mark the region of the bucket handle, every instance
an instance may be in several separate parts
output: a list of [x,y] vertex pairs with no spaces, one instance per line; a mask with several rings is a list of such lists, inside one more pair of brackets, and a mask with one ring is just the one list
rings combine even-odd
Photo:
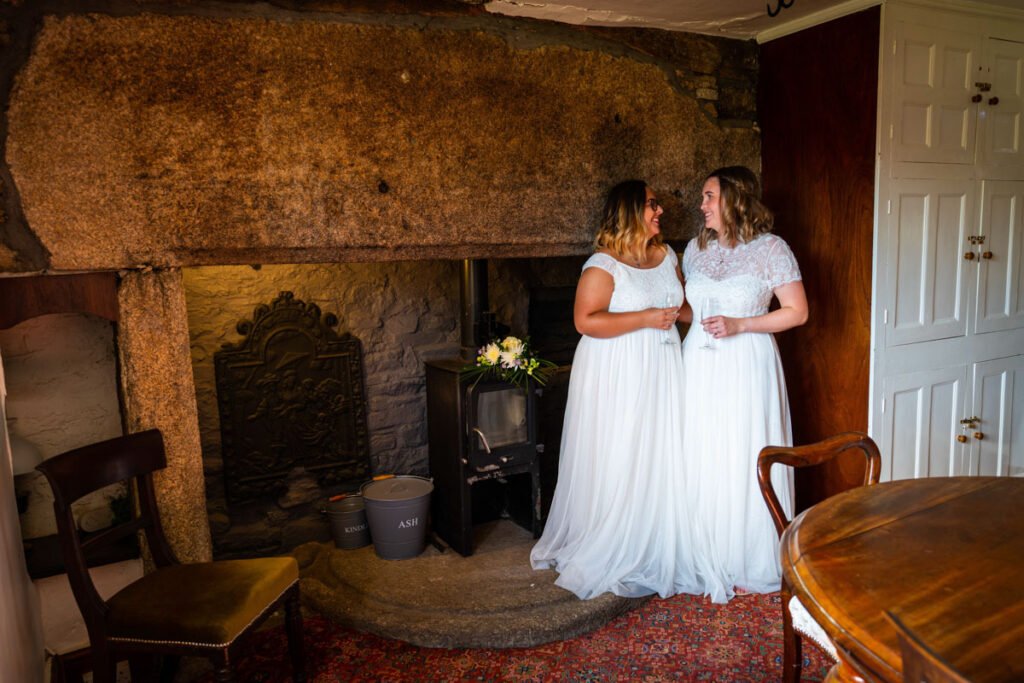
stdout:
[[[361,496],[361,493],[348,492],[334,495],[328,498],[327,503],[337,502],[346,498],[357,496]],[[327,514],[327,506],[325,505],[320,507],[319,512],[322,514]],[[395,475],[384,475],[385,478]]]

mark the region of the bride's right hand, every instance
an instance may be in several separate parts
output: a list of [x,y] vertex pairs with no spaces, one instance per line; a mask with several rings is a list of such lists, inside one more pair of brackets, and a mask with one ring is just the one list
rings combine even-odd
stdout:
[[669,330],[677,322],[679,309],[676,307],[669,307],[665,308],[654,308],[646,309],[647,321],[647,327],[662,330]]

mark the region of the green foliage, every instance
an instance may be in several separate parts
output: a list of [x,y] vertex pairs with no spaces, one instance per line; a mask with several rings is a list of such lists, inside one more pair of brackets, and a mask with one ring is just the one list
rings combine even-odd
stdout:
[[535,356],[528,339],[520,339],[511,335],[500,340],[494,339],[479,349],[475,364],[464,366],[461,374],[465,377],[475,378],[475,383],[485,378],[502,380],[523,388],[532,380],[541,385],[546,383],[550,371],[558,366],[554,363]]

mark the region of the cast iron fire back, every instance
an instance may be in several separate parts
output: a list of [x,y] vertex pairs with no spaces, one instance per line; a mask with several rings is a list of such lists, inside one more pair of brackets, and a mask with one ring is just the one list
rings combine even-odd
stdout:
[[294,467],[301,467],[316,477],[321,487],[336,488],[347,483],[353,485],[370,477],[369,448],[360,341],[350,334],[339,335],[331,328],[339,324],[335,314],[322,315],[318,306],[294,299],[293,293],[285,290],[268,305],[257,305],[251,321],[240,321],[235,329],[246,338],[238,344],[226,344],[215,355],[216,383],[221,425],[223,462],[227,503],[234,504],[261,498],[275,498],[283,491],[285,478]]

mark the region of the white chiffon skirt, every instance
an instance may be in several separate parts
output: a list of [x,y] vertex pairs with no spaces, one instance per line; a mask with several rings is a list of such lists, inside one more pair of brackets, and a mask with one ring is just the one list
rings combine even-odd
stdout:
[[693,561],[682,445],[682,361],[677,330],[669,331],[673,343],[663,343],[663,331],[643,329],[612,339],[581,338],[572,366],[561,446],[557,486],[543,535],[530,553],[534,569],[553,568],[560,573],[555,583],[585,599],[607,592],[628,598],[654,594],[666,597],[680,592],[699,593]]
[[[681,413],[684,472],[687,488],[687,509],[693,528],[691,552],[703,593],[719,604],[728,601],[738,589],[759,593],[779,591],[781,576],[778,536],[757,482],[756,463],[760,449],[768,445],[792,445],[790,418],[783,370],[772,334],[743,334],[712,341],[714,350],[700,348],[705,339],[701,326],[693,325],[683,344],[684,407]],[[792,511],[792,469],[778,466],[771,471],[773,484],[785,511]]]

